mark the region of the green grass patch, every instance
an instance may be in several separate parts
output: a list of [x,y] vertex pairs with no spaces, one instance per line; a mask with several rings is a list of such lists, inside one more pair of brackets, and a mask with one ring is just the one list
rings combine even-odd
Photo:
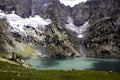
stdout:
[[29,55],[34,56],[35,53],[33,49],[28,45],[24,45],[25,52]]
[[0,53],[0,57],[5,58],[5,55],[2,53]]
[[27,69],[17,65],[12,64],[5,62],[0,62],[0,80],[120,80],[120,73],[112,72],[95,71],[91,71],[87,70],[83,71],[77,70],[71,70],[67,71],[59,70],[41,70]]

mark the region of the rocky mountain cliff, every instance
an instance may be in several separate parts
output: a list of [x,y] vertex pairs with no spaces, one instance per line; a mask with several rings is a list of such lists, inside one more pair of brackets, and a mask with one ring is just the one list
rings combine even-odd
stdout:
[[[25,0],[19,1],[23,3],[20,4],[20,3],[13,0],[14,1],[3,0],[3,2],[1,2],[1,10],[5,11],[6,12],[7,10],[7,13],[12,13],[9,11],[15,10],[16,14],[17,14],[22,17],[26,17],[32,15],[30,16],[39,15],[43,17],[41,18],[47,19],[51,19],[52,23],[49,25],[45,27],[48,27],[46,28],[40,28],[45,26],[41,25],[43,23],[39,21],[39,23],[41,23],[37,28],[33,25],[30,26],[27,24],[21,26],[21,24],[15,25],[17,24],[11,24],[13,25],[11,29],[10,30],[18,28],[23,27],[23,29],[19,31],[18,30],[13,32],[12,33],[13,36],[10,37],[14,39],[15,40],[12,40],[15,45],[16,45],[15,47],[8,44],[9,45],[12,47],[12,50],[9,50],[9,52],[14,51],[13,49],[15,48],[17,49],[19,48],[19,50],[14,52],[18,53],[22,53],[22,55],[26,56],[30,55],[34,55],[34,53],[36,53],[41,56],[47,56],[58,57],[62,58],[63,57],[78,56],[80,55],[77,50],[73,47],[74,45],[70,40],[65,30],[64,26],[66,18],[67,13],[68,14],[64,8],[68,10],[63,4],[62,6],[58,0],[54,1],[48,0],[44,1],[38,0],[40,1],[32,0],[27,2],[27,4]],[[20,18],[14,14],[9,14],[13,17],[16,16],[14,17]],[[17,20],[16,18],[13,18],[10,20]],[[16,7],[20,5],[20,8],[18,7]],[[18,47],[22,47],[22,49],[21,49]],[[4,5],[4,4],[8,4],[9,5]],[[11,4],[15,4],[16,5],[11,5]],[[36,19],[38,18],[40,17],[36,17]],[[12,23],[10,22],[8,21],[8,23]],[[20,21],[20,20],[17,21],[21,22]],[[24,24],[26,22],[25,20]],[[42,5],[39,5],[40,4]],[[24,5],[26,6],[23,6]],[[28,7],[30,8],[27,8]],[[41,39],[42,38],[44,39]]]
[[0,0],[0,9],[8,13],[11,13],[11,11],[15,11],[16,13],[17,14],[23,17],[29,17],[31,14],[31,1],[33,0]]
[[[86,56],[99,57],[119,57],[120,55],[120,44],[119,46],[120,40],[120,35],[119,30],[120,22],[119,24],[120,18],[120,7],[119,3],[120,4],[119,0],[89,0],[85,3],[81,3],[73,7],[65,6],[58,1],[60,0],[1,0],[0,3],[0,9],[7,13],[12,13],[10,12],[14,10],[16,14],[22,17],[26,18],[30,16],[38,15],[42,17],[44,19],[51,19],[51,24],[45,25],[46,27],[47,28],[43,29],[34,28],[34,26],[23,26],[26,28],[23,30],[30,32],[32,31],[38,37],[36,37],[32,34],[25,36],[24,37],[22,33],[13,33],[12,31],[11,35],[12,39],[15,38],[12,41],[18,42],[19,44],[24,43],[24,45],[30,45],[28,46],[30,47],[27,46],[27,52],[28,54],[30,49],[30,54],[34,52],[33,49],[38,51],[34,53],[37,53],[42,50],[46,49],[41,53],[49,56],[58,57],[65,57],[82,55],[79,50],[79,44],[81,44],[86,47],[87,52],[86,54],[85,52]],[[41,36],[43,37],[44,35],[44,39],[42,41],[40,40]],[[78,37],[79,34],[79,39]],[[33,47],[34,44],[34,49]]]
[[[88,30],[86,36],[85,41],[86,39],[87,48],[89,51],[89,52],[88,56],[105,57],[119,57],[120,55],[120,49],[119,45],[120,41],[119,38],[120,40],[119,27],[120,26],[119,23],[120,23],[119,20],[120,14],[119,16],[120,10],[119,6],[120,7],[119,3],[120,4],[119,0],[96,0],[92,2],[90,1],[88,1],[87,4],[89,4],[91,6],[90,9],[92,12],[91,18],[90,19],[91,25]],[[93,4],[98,4],[96,5]]]

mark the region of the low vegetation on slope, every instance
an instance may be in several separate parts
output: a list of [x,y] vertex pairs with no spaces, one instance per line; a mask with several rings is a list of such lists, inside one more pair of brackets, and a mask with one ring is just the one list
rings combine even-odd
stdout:
[[39,70],[27,69],[20,66],[19,65],[11,64],[7,62],[0,61],[0,80],[118,80],[120,79],[119,75],[120,77],[120,73],[109,72],[105,72],[91,71],[85,70],[87,71],[73,70],[65,71],[61,70],[57,71],[58,70]]

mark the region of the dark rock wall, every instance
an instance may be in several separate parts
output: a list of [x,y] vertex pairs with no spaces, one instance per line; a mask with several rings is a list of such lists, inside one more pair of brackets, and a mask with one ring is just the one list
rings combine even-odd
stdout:
[[31,0],[0,0],[0,9],[1,9],[6,12],[10,13],[12,11],[16,11],[17,14],[23,17],[29,17],[31,14]]
[[86,44],[88,45],[86,45],[89,52],[87,56],[102,57],[119,57],[120,55],[120,49],[119,45],[120,41],[119,30],[120,24],[119,20],[120,14],[120,1],[118,0],[93,0],[92,2],[92,0],[85,3],[88,4],[90,7],[91,14],[90,21],[90,25],[91,25],[86,33],[86,38],[85,36]]

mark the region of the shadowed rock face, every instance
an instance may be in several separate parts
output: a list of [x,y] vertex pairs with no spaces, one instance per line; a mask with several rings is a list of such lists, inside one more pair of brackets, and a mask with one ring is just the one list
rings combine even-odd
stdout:
[[90,19],[92,20],[90,21],[95,21],[101,18],[107,17],[118,18],[119,16],[120,10],[119,6],[120,7],[119,3],[120,4],[119,0],[113,1],[115,0],[108,0],[110,1],[106,0],[94,0],[96,1],[92,0],[94,1],[89,1],[85,4],[89,4],[90,8],[90,10],[92,14]]
[[120,40],[119,42],[120,37],[118,31],[119,31],[118,27],[119,29],[119,26],[115,24],[117,23],[110,18],[110,17],[108,18],[109,17],[100,19],[97,21],[92,25],[91,26],[88,30],[88,33],[86,39],[87,45],[86,45],[88,50],[89,50],[88,56],[99,57],[120,57],[120,49],[119,44]]
[[80,26],[84,24],[90,17],[91,16],[90,12],[89,8],[90,9],[89,5],[84,3],[80,3],[80,4],[73,7],[73,11],[72,12],[74,23],[76,26]]
[[17,14],[23,17],[29,17],[31,14],[31,0],[1,0],[0,3],[0,10],[1,8],[4,12],[5,11],[9,13],[12,11],[16,11]]
[[118,4],[120,4],[119,0],[108,0],[110,1],[106,0],[101,0],[97,1],[97,0],[95,1],[93,0],[93,2],[89,1],[85,4],[89,4],[90,8],[90,10],[92,14],[90,18],[90,21],[91,25],[86,34],[85,41],[86,39],[87,48],[89,52],[88,56],[101,57],[120,57],[120,48],[119,44],[120,40],[120,36],[119,36],[120,34],[118,33],[120,29],[119,30],[120,24],[119,20],[120,14],[119,16],[120,12],[120,7],[119,9],[120,5]]

